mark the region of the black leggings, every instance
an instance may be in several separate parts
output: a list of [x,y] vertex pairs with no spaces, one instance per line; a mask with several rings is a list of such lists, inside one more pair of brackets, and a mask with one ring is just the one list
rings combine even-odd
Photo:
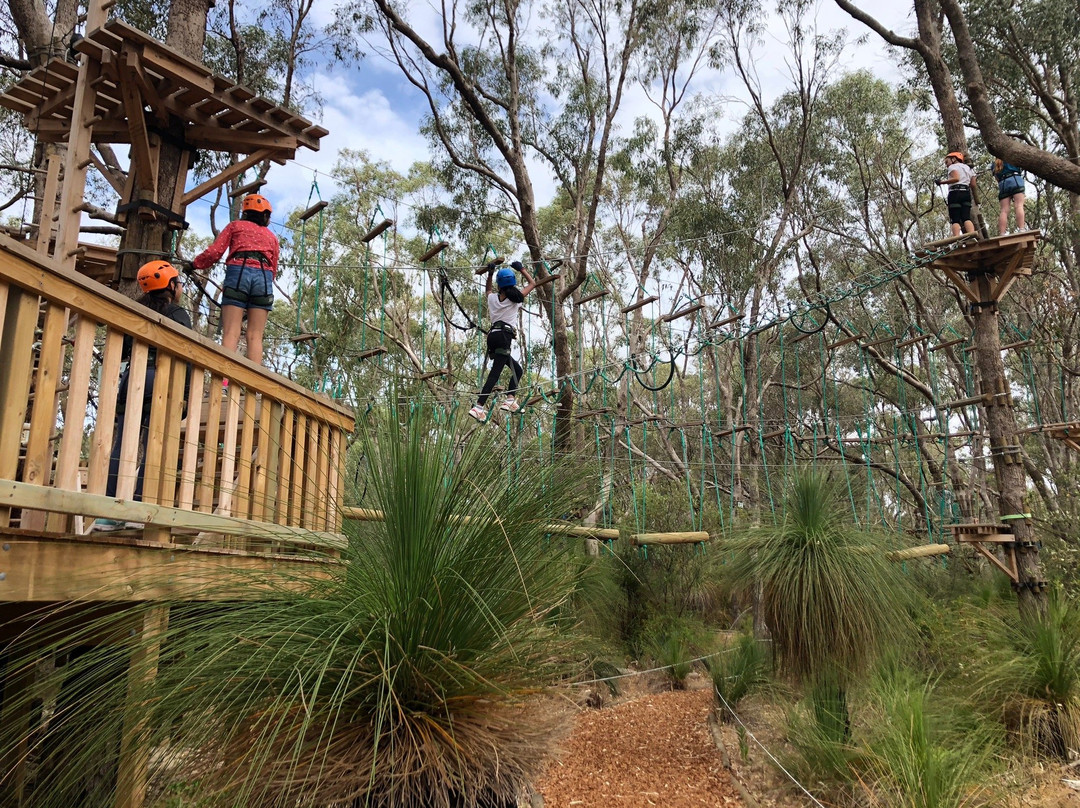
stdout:
[[[507,394],[515,395],[523,373],[521,366],[509,353],[513,339],[510,333],[506,331],[493,329],[487,335],[487,347],[488,357],[493,360],[492,365],[477,403],[481,408],[485,405],[493,390],[500,378],[504,368],[509,367],[511,371],[511,379]],[[495,351],[506,351],[501,353]]]

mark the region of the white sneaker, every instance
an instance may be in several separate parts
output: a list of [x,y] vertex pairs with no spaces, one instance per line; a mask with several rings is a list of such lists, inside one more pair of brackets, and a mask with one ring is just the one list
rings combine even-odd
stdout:
[[474,405],[467,413],[476,420],[482,422],[486,420],[487,416],[486,410],[478,405]]
[[517,412],[520,408],[514,396],[509,396],[500,404],[500,409],[509,412]]

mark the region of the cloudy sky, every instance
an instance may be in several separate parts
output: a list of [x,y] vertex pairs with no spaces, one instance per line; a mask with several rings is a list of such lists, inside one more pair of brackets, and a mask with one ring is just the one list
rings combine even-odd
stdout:
[[[272,168],[267,189],[279,211],[306,205],[313,177],[317,176],[324,199],[335,193],[334,182],[328,175],[341,149],[365,150],[374,160],[385,161],[403,173],[415,162],[429,158],[428,143],[417,131],[427,106],[420,93],[402,77],[397,67],[375,54],[355,64],[315,70],[314,84],[322,98],[322,108],[311,115],[330,131],[319,152],[301,150],[293,164]],[[843,70],[867,69],[886,80],[899,80],[895,60],[876,35],[872,35],[828,0],[821,0],[813,15],[818,32],[845,30],[848,44],[841,62]],[[780,21],[773,17],[758,49],[757,70],[765,92],[774,95],[786,89],[786,34]],[[883,22],[902,34],[914,29],[912,10],[906,3],[866,3]],[[408,18],[420,30],[438,43],[439,17],[433,4],[412,2]],[[620,121],[625,132],[636,116],[656,114],[640,87],[632,87],[625,98]],[[694,85],[702,92],[735,93],[734,77],[713,71],[704,71]],[[545,202],[555,188],[548,178],[536,177],[538,196]],[[320,24],[332,21],[333,3],[316,3]],[[737,107],[727,116],[735,121],[744,111]]]

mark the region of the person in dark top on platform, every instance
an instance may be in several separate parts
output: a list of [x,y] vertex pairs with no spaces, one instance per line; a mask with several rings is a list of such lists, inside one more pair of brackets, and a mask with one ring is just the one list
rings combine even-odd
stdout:
[[[180,274],[172,264],[162,259],[144,264],[138,272],[137,281],[144,294],[137,301],[153,311],[187,328],[191,328],[190,315],[180,304],[182,285]],[[113,443],[106,485],[106,496],[115,498],[118,486],[123,434],[127,415],[127,394],[130,372],[129,367],[121,375],[116,395],[117,404]],[[143,399],[138,416],[141,422],[138,454],[144,457],[148,438],[148,422],[152,405],[157,353],[156,347],[151,346],[148,350]],[[97,519],[91,529],[95,531],[106,531],[142,526],[105,519]],[[141,500],[145,471],[145,462],[140,462],[133,498],[137,501]],[[130,336],[124,336],[122,356],[125,361],[130,359],[133,341]],[[184,396],[186,402],[190,371],[189,367]]]
[[1014,212],[1017,231],[1026,230],[1024,205],[1025,199],[1025,180],[1021,169],[1000,159],[995,159],[993,174],[998,183],[998,192],[1000,205],[999,214],[999,235],[1004,235],[1008,228],[1010,202]]

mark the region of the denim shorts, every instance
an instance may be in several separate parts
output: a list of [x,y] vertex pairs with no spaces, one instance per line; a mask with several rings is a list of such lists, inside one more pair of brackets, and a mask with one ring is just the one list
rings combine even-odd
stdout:
[[258,267],[239,265],[226,265],[226,269],[221,302],[221,306],[236,306],[246,309],[258,309],[271,310],[273,306],[273,281],[274,275],[272,271]]

